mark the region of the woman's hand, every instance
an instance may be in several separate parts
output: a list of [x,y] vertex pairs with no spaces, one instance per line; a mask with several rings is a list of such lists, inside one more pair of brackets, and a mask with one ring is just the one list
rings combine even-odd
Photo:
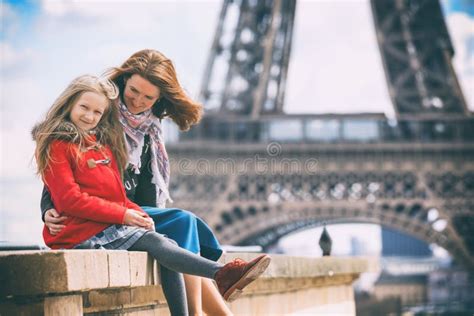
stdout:
[[127,209],[125,214],[124,216],[123,223],[124,225],[133,226],[144,228],[148,230],[154,230],[154,223],[152,219],[143,213],[133,209]]
[[48,228],[49,231],[51,235],[56,235],[66,226],[62,224],[68,217],[63,215],[62,217],[55,209],[48,209],[45,213],[44,220],[45,218],[45,224]]

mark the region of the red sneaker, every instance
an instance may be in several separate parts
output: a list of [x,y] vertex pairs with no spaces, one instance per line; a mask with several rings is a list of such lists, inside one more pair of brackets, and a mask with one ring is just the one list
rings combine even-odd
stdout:
[[217,284],[220,293],[226,301],[231,302],[238,298],[241,294],[243,289],[248,285],[259,277],[266,270],[270,263],[271,259],[269,256],[264,254],[249,262],[247,262],[241,259],[234,259],[233,261],[226,264],[217,272],[214,278]]

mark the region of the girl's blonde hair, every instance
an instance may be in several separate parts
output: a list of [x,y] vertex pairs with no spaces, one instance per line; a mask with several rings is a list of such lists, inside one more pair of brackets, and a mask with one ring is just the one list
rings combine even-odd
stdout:
[[[37,164],[37,170],[39,175],[43,176],[51,158],[50,153],[50,145],[53,140],[58,139],[66,139],[78,145],[77,159],[80,159],[81,152],[85,150],[85,141],[89,133],[75,127],[70,120],[70,114],[73,106],[83,93],[88,92],[93,92],[105,96],[108,100],[108,105],[96,128],[96,136],[100,144],[109,146],[117,162],[120,171],[122,174],[127,162],[127,153],[125,145],[122,126],[119,121],[118,112],[118,107],[113,103],[119,93],[116,85],[108,79],[89,75],[85,75],[75,78],[56,100],[47,113],[45,119],[33,128],[33,137],[36,142],[35,156]],[[63,128],[66,124],[67,128]]]
[[160,118],[168,116],[178,125],[181,130],[187,130],[193,125],[199,122],[201,118],[203,109],[201,104],[192,100],[185,92],[178,81],[175,69],[171,60],[158,51],[149,49],[145,49],[135,53],[124,62],[122,66],[113,68],[105,73],[118,86],[121,93],[123,93],[125,87],[125,83],[132,75],[136,74],[147,80],[160,89],[161,95],[152,108],[153,114]]

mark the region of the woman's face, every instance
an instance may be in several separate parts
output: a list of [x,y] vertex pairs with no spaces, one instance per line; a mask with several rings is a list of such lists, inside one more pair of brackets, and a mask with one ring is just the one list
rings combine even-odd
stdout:
[[138,114],[143,112],[149,109],[153,106],[160,96],[160,89],[149,81],[138,74],[133,74],[126,82],[125,87],[123,95],[123,100],[129,111],[133,114]]

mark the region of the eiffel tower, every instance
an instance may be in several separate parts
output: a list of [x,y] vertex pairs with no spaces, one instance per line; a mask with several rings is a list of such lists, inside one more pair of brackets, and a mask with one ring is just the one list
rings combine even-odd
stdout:
[[295,115],[285,114],[283,109],[297,1],[269,0],[224,0],[201,88],[201,98],[206,107],[206,115],[200,124],[168,146],[172,162],[172,194],[176,206],[191,210],[203,217],[216,232],[222,243],[240,245],[261,245],[264,249],[291,232],[328,223],[376,223],[415,237],[429,244],[437,244],[448,250],[456,262],[472,268],[474,259],[474,118],[468,110],[451,62],[454,51],[438,1],[408,0],[371,0],[371,8],[390,97],[396,113],[396,119],[389,120],[384,114],[323,114]]

